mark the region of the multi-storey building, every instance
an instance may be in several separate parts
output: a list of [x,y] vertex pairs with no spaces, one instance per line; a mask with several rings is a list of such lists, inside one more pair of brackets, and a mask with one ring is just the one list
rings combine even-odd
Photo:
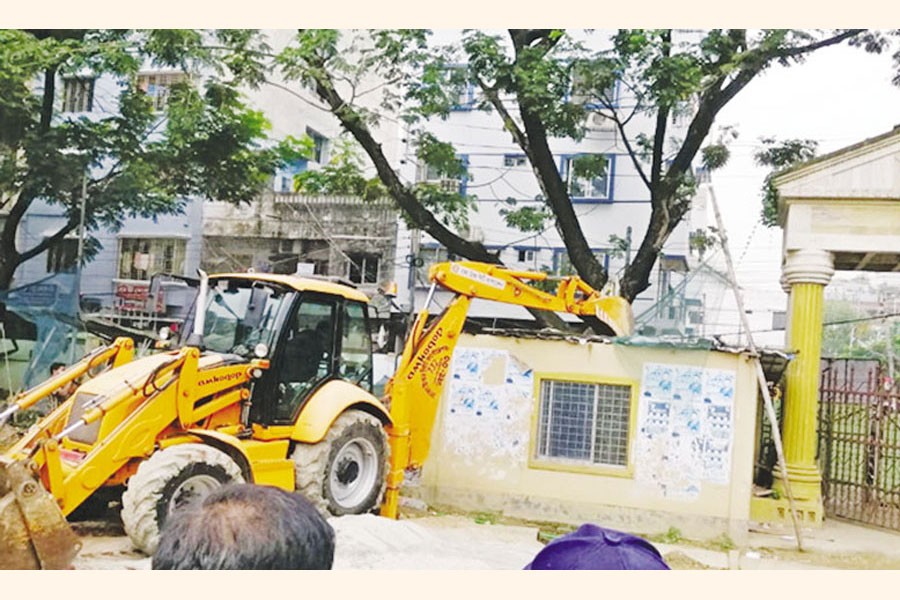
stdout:
[[[478,110],[479,90],[469,84],[448,119],[431,119],[424,127],[442,141],[452,142],[468,170],[468,177],[459,181],[436,180],[430,170],[416,163],[412,151],[407,149],[403,171],[407,181],[435,181],[476,197],[476,211],[470,215],[468,231],[462,232],[468,239],[480,241],[490,250],[498,251],[501,260],[510,267],[566,275],[574,273],[563,240],[551,219],[539,233],[524,233],[505,224],[504,212],[524,207],[541,208],[543,198],[533,171],[522,150],[505,130],[498,115]],[[614,123],[595,111],[588,114],[584,139],[550,139],[550,143],[586,237],[598,259],[615,279],[630,261],[646,230],[651,212],[648,188],[644,185]],[[634,314],[643,313],[675,287],[691,267],[689,232],[707,226],[704,201],[699,203],[670,237],[651,277],[651,287],[634,301]],[[421,259],[417,276],[410,278],[405,261],[399,262],[398,280],[402,302],[410,301],[409,283],[413,283],[417,307],[425,300],[427,265],[448,257],[446,250],[429,237],[401,226],[397,254],[398,258],[415,254]],[[532,320],[524,308],[475,300],[470,315],[499,322]],[[600,155],[606,158],[606,174],[590,179],[575,177],[571,161],[582,155]],[[637,115],[629,125],[629,135],[653,132],[653,121],[647,115]],[[627,111],[636,101],[622,84],[611,90],[616,105]],[[671,138],[676,138],[687,129],[687,118],[676,116],[670,127]],[[601,44],[605,34],[598,32],[584,41],[590,44]],[[504,100],[513,115],[519,114],[511,97]],[[678,326],[682,328],[688,315],[685,311]],[[436,296],[439,304],[445,300],[440,293]]]

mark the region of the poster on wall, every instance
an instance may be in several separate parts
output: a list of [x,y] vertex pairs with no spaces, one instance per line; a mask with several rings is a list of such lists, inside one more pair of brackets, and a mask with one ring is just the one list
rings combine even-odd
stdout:
[[733,436],[733,407],[736,377],[733,371],[685,365],[646,363],[644,367],[638,409],[638,431],[635,442],[635,479],[655,488],[666,498],[691,500],[698,497],[704,483],[724,485],[729,482]]
[[443,411],[443,443],[459,464],[478,472],[479,476],[488,479],[500,480],[505,478],[509,469],[527,463],[528,437],[533,389],[533,370],[506,351],[489,349],[457,348],[451,366],[449,388]]

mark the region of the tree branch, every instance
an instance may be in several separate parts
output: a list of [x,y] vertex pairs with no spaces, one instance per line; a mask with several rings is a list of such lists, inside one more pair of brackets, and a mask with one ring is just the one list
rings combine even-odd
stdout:
[[649,191],[652,190],[652,186],[639,160],[638,156],[631,143],[625,131],[625,125],[627,120],[623,122],[614,110],[611,118],[616,125],[621,137],[623,143],[630,158],[639,176]]
[[78,220],[73,217],[59,230],[49,237],[44,238],[43,240],[28,250],[19,254],[19,264],[20,264],[40,254],[62,239],[72,231],[78,227]]
[[772,58],[790,58],[815,51],[822,48],[838,44],[844,41],[861,34],[867,29],[851,29],[842,33],[808,45],[785,49],[782,51],[772,53]]
[[396,202],[415,224],[445,246],[452,252],[474,260],[498,264],[499,260],[497,255],[488,251],[481,243],[466,240],[452,232],[439,222],[432,212],[423,206],[409,189],[403,184],[385,156],[380,144],[376,142],[360,114],[337,93],[330,78],[322,67],[314,73],[317,93],[341,123],[344,128],[354,136],[372,161],[380,178]]
[[476,81],[494,108],[501,117],[504,126],[511,134],[516,142],[527,156],[531,159],[531,150],[527,138],[504,105],[496,89],[487,85],[481,78],[476,76]]
[[[529,159],[547,203],[556,218],[557,226],[564,243],[570,260],[581,277],[594,288],[600,289],[606,284],[608,277],[606,270],[596,259],[586,239],[566,186],[557,168],[554,156],[549,146],[547,133],[540,115],[530,105],[528,99],[519,93],[519,82],[514,78],[513,83],[518,106],[530,152]],[[516,61],[521,60],[521,40],[516,42],[516,36],[524,36],[520,30],[510,30],[516,45]]]

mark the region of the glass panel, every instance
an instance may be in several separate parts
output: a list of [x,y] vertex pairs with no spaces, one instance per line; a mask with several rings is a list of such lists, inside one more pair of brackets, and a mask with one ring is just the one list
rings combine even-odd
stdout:
[[334,306],[331,302],[315,300],[305,300],[299,307],[286,333],[284,348],[278,368],[278,382],[277,401],[274,411],[274,420],[279,421],[290,421],[298,407],[317,383],[332,374],[334,345],[333,331],[334,327]]
[[161,272],[179,274],[183,272],[186,243],[185,239],[123,238],[120,244],[119,269],[118,274],[120,278],[140,280],[149,280],[152,275]]
[[371,393],[372,386],[371,382],[372,376],[371,339],[366,325],[365,310],[362,304],[349,302],[345,304],[342,337],[342,349],[340,365],[340,378],[356,384]]
[[252,286],[250,281],[230,280],[211,281],[206,311],[204,331],[204,341],[207,349],[214,352],[237,354],[246,357],[252,356],[254,348],[261,343],[271,348],[275,340],[278,316],[289,295],[273,288],[257,284]]

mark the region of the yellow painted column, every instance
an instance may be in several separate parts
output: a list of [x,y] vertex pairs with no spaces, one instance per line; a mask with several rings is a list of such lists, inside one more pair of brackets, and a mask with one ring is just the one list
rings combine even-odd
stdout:
[[[822,517],[821,476],[816,461],[819,376],[822,336],[824,289],[834,273],[833,260],[830,252],[819,250],[788,251],[783,269],[783,281],[790,286],[787,346],[796,355],[788,367],[782,431],[787,475],[792,494],[809,521],[820,522]],[[785,474],[776,468],[775,489],[783,494]]]

